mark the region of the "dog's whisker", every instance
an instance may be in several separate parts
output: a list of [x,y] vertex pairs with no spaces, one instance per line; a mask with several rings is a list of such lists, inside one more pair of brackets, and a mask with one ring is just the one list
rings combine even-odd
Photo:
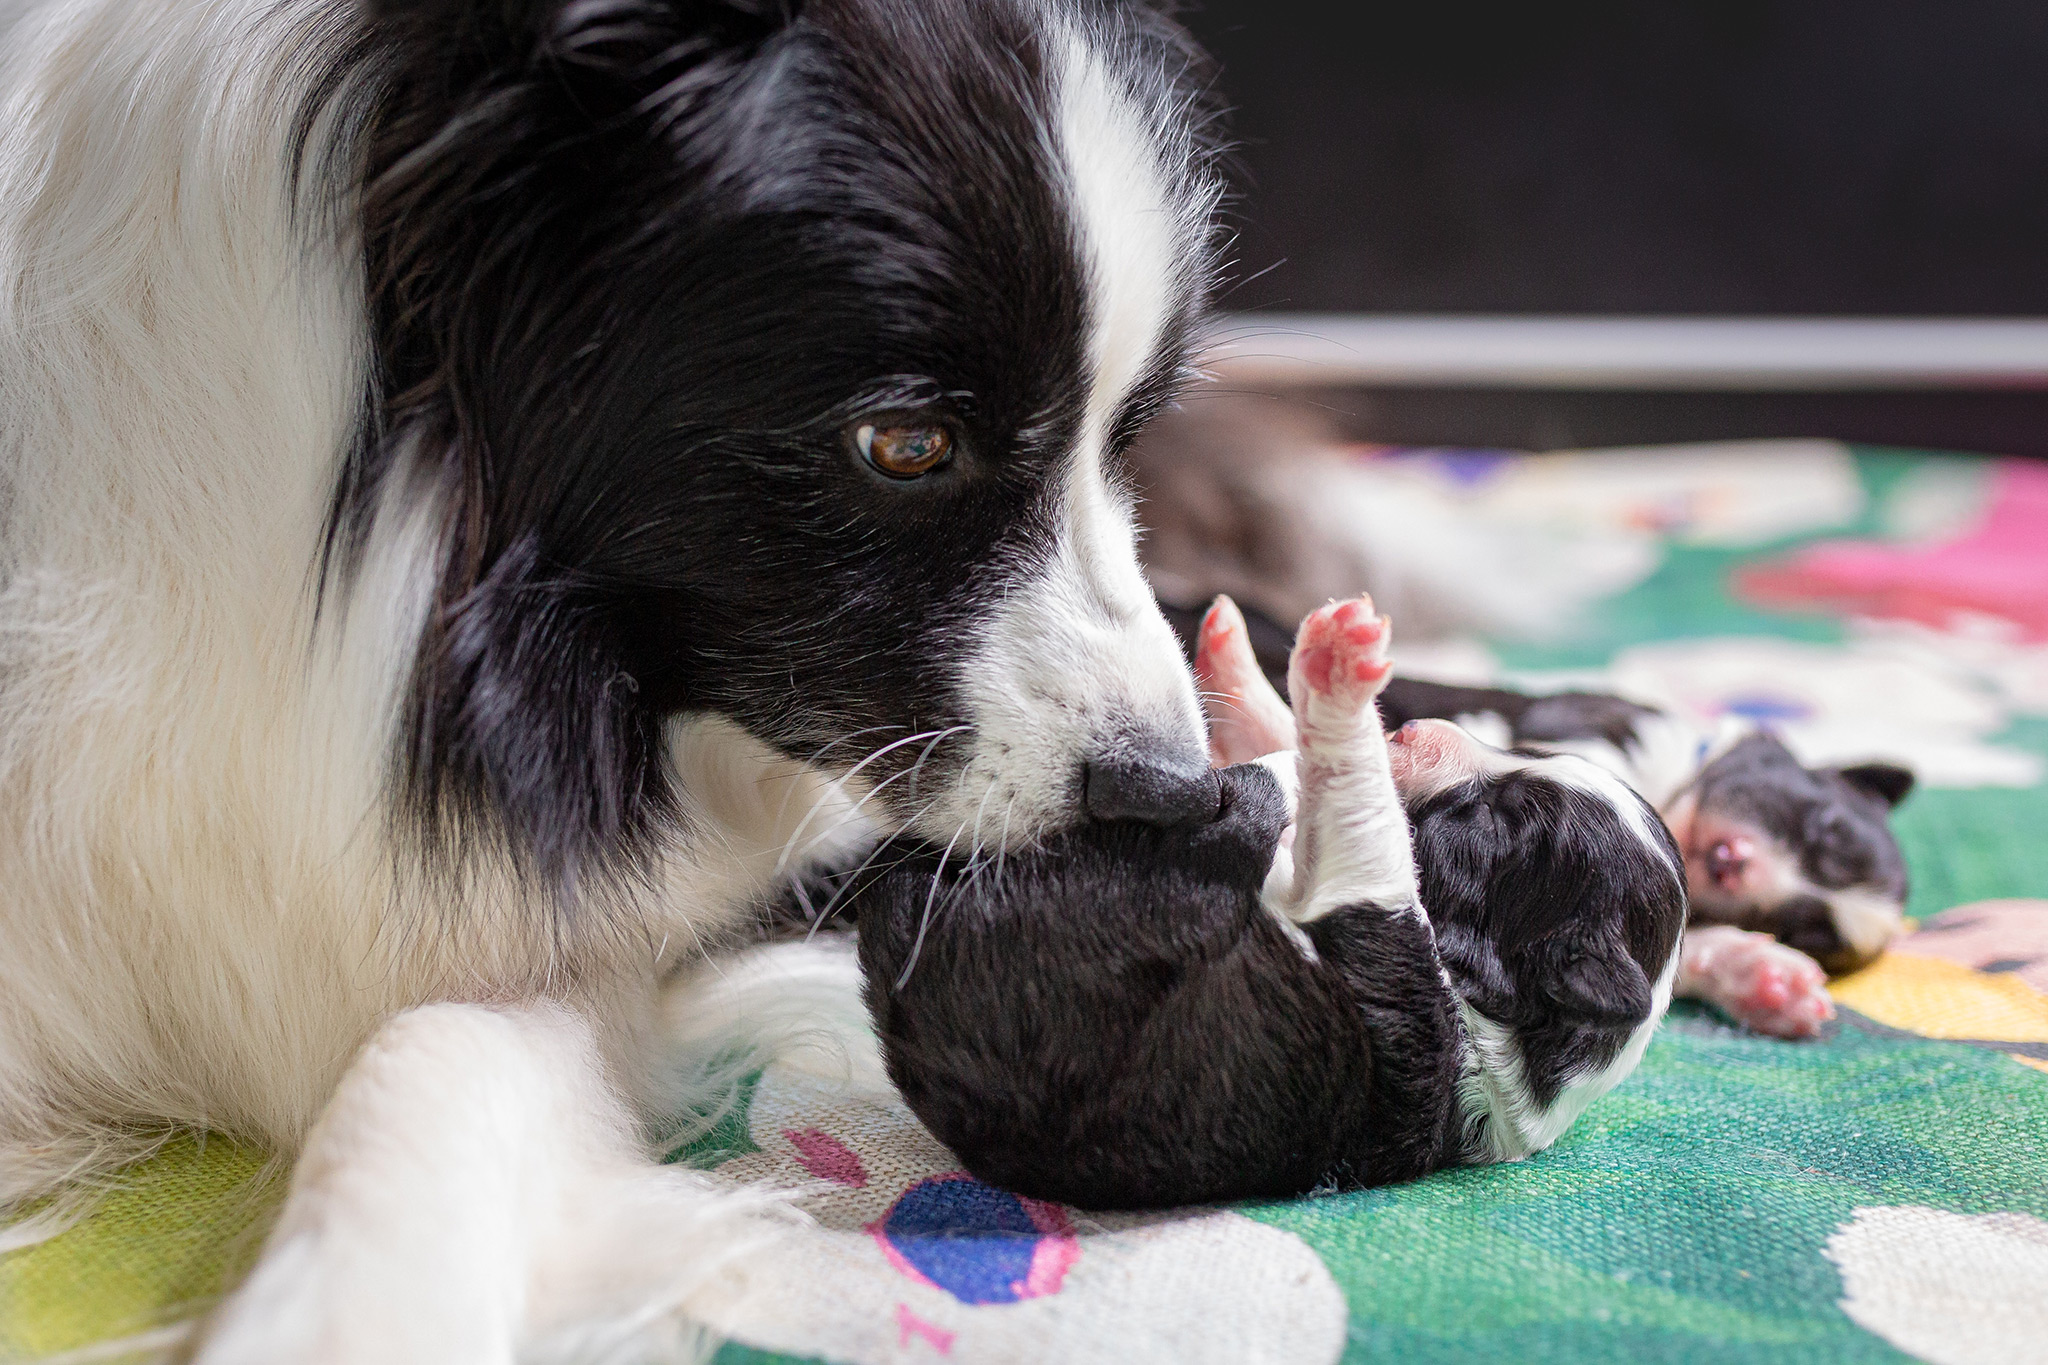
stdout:
[[[866,793],[836,822],[812,838],[799,853],[807,855],[811,848],[835,835],[860,814],[865,805],[887,787],[903,777],[911,777],[909,790],[915,794],[917,775],[938,744],[953,735],[973,729],[971,725],[961,724],[937,732],[927,731],[898,743],[906,743],[930,736],[930,741],[910,768],[891,775],[875,785]],[[906,827],[929,811],[943,798],[935,798],[902,822]],[[965,769],[958,776],[964,777]]]
[[[972,727],[962,725],[939,731],[925,731],[895,740],[874,750],[833,783],[815,800],[803,819],[789,837],[771,875],[771,881],[779,881],[786,870],[797,841],[809,828],[819,811],[830,801],[844,793],[847,784],[869,765],[893,751],[921,740],[931,740],[935,743],[949,734]],[[926,754],[931,751],[928,744]]]
[[987,845],[982,833],[983,820],[988,804],[996,789],[996,784],[991,780],[988,784],[973,821],[975,840],[966,860],[967,872],[966,884],[971,885],[979,881],[988,864],[982,860],[982,851]]
[[907,983],[921,953],[921,949],[927,933],[948,858],[960,836],[967,829],[964,822],[955,832],[942,854],[932,879],[932,886],[920,919],[919,929],[904,967],[895,982],[894,988],[900,992]]
[[790,884],[791,891],[797,901],[800,910],[808,921],[813,919],[815,912],[806,886],[802,878],[795,878]]
[[941,732],[921,753],[918,759],[909,770],[912,776],[910,791],[915,794],[917,786],[917,776],[931,755],[937,744],[954,734],[974,728],[970,725],[962,724]]
[[[900,724],[890,723],[867,727],[849,733],[827,742],[803,757],[800,762],[805,765],[815,765],[827,752],[864,735],[886,730],[908,728]],[[797,788],[797,780],[803,773],[797,772],[789,775],[784,795],[775,813],[773,823],[780,824],[792,796]]]
[[[977,809],[973,824],[976,833],[977,849],[980,845],[982,840],[981,834],[983,817],[986,813],[989,801],[995,793],[996,784],[992,778],[988,783],[983,797]],[[966,774],[964,769],[960,775],[963,782]]]
[[[1006,802],[1004,812],[1002,834],[997,850],[996,883],[1001,884],[1009,847],[1009,837],[1011,818],[1014,811],[1017,798],[1014,792]],[[995,785],[995,780],[992,776],[991,785]]]
[[[864,860],[849,873],[844,875],[809,928],[804,940],[809,941],[840,904],[860,884],[860,878],[891,845],[889,840],[880,840]],[[917,812],[911,819],[919,818],[937,803],[936,798]],[[912,854],[905,854],[903,858],[896,859],[899,863]]]
[[1197,691],[1198,698],[1206,702],[1211,702],[1242,714],[1250,713],[1242,698],[1233,694]]
[[[901,778],[914,775],[917,770],[914,766],[883,779],[857,800],[853,806],[833,824],[813,837],[803,849],[798,851],[799,855],[807,855],[811,848],[835,835],[859,815],[867,803],[889,786]],[[935,798],[915,814],[902,823],[907,827],[938,803],[941,798]],[[940,734],[940,738],[972,727],[958,726]]]

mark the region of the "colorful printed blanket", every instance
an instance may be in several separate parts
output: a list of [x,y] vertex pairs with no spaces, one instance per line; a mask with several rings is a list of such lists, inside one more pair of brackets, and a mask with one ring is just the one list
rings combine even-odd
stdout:
[[[1875,967],[1833,984],[1840,1020],[1822,1041],[1793,1045],[1746,1035],[1695,1007],[1675,1010],[1637,1073],[1550,1150],[1518,1165],[1445,1173],[1408,1186],[1280,1203],[1106,1218],[1016,1197],[966,1177],[902,1108],[779,1064],[751,1078],[720,1126],[675,1155],[734,1181],[805,1183],[815,1224],[774,1268],[774,1291],[721,1321],[720,1365],[770,1361],[1583,1362],[2048,1361],[2048,641],[2048,466],[1799,445],[1522,459],[1488,451],[1395,455],[1487,515],[1535,516],[1645,548],[1642,576],[1562,644],[1469,643],[1436,662],[1538,682],[1590,674],[1709,718],[1729,712],[1770,721],[1812,758],[1890,756],[1914,763],[1924,782],[1899,815],[1921,927]],[[0,1359],[144,1359],[248,1265],[276,1196],[261,1152],[188,1134],[139,1167],[78,1227],[0,1258]]]

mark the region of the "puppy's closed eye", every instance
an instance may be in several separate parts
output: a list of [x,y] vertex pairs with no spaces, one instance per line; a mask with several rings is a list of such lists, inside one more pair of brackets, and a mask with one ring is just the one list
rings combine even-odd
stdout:
[[1862,830],[1841,811],[1821,807],[1811,814],[1805,824],[1804,834],[1810,873],[1822,886],[1837,887],[1852,885],[1871,877],[1875,871],[1875,851]]

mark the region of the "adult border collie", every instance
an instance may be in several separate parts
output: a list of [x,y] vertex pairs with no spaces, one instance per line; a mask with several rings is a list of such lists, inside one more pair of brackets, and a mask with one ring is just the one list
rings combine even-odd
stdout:
[[207,1362],[507,1360],[626,1309],[684,1318],[709,1295],[744,1292],[737,1252],[772,1219],[647,1155],[643,1123],[679,1098],[663,1078],[661,991],[779,878],[903,827],[973,856],[1097,816],[1173,819],[1217,800],[1192,680],[1138,570],[1119,456],[1181,376],[1212,259],[1201,64],[1171,20],[1133,0],[743,0],[8,0],[0,10],[0,1069],[0,1204],[16,1208],[165,1123],[203,1124],[297,1153],[289,1198],[255,1272],[209,1323],[196,1353]]

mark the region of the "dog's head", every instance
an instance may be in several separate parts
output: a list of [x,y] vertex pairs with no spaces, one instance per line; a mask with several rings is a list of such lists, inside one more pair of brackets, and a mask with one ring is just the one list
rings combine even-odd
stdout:
[[1447,721],[1413,721],[1389,738],[1394,773],[1413,832],[1423,903],[1436,930],[1442,960],[1466,1006],[1474,1053],[1466,1106],[1480,1127],[1474,1138],[1496,1158],[1514,1158],[1545,1146],[1591,1102],[1632,1071],[1670,999],[1687,902],[1677,844],[1647,802],[1613,775],[1582,757],[1493,749]]
[[1148,4],[1085,0],[379,0],[366,43],[384,92],[366,134],[363,222],[381,420],[350,464],[333,520],[336,563],[360,556],[391,503],[434,507],[438,582],[407,704],[406,790],[424,824],[480,816],[557,881],[646,839],[682,805],[662,750],[676,717],[717,714],[784,754],[850,773],[875,793],[867,808],[939,839],[1018,844],[1093,812],[1174,819],[1216,805],[1192,683],[1137,567],[1121,452],[1183,376],[1210,269],[1214,184],[1200,130],[1199,62],[1180,31]]
[[1912,772],[1883,762],[1833,768],[1806,768],[1776,736],[1760,733],[1747,736],[1708,762],[1670,808],[1673,827],[1681,835],[1696,918],[1764,931],[1811,956],[1830,972],[1850,971],[1873,960],[1904,927],[1903,908],[1909,886],[1904,858],[1888,822],[1892,809],[1912,790]]

